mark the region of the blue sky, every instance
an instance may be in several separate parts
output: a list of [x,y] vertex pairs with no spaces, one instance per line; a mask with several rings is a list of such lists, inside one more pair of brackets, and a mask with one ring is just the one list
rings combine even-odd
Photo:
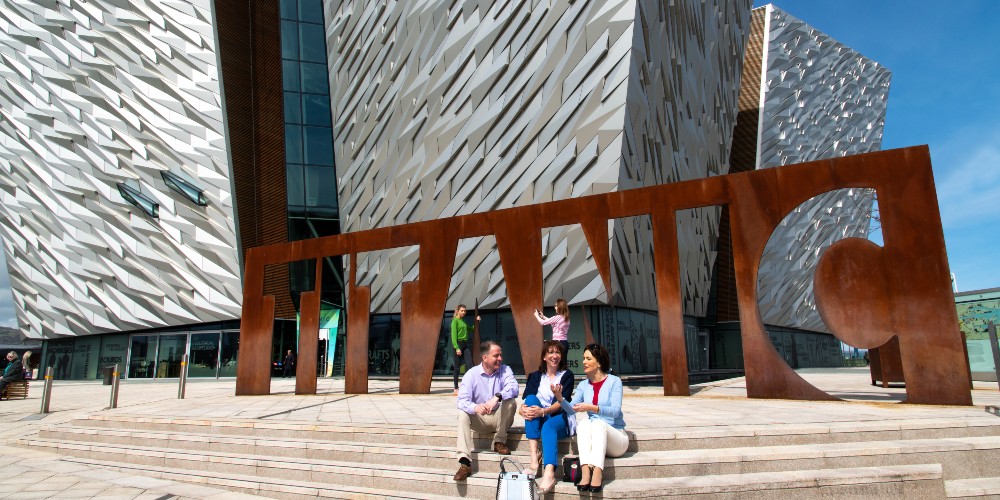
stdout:
[[[921,0],[784,0],[771,3],[890,69],[893,73],[882,147],[888,149],[925,144],[930,146],[951,269],[956,275],[960,291],[1000,287],[1000,272],[997,264],[1000,241],[1000,136],[1000,0],[960,0],[952,2]],[[6,269],[0,270],[0,326],[16,326]],[[755,7],[769,2],[756,2]]]
[[960,0],[952,2],[917,0],[787,0],[770,2],[755,2],[755,7],[771,3],[888,68],[892,73],[882,150],[926,144],[930,147],[950,266],[961,291],[1000,287],[1000,251],[1000,106],[1000,0]]

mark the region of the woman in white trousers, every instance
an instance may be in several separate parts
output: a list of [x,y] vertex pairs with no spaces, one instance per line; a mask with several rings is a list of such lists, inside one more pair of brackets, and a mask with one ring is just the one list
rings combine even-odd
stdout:
[[603,472],[605,457],[620,457],[628,450],[629,439],[626,433],[621,406],[623,393],[621,379],[608,373],[610,366],[610,358],[606,348],[598,344],[591,344],[585,347],[583,358],[583,368],[586,378],[578,385],[570,403],[561,397],[561,387],[554,386],[553,391],[566,412],[586,412],[586,418],[580,419],[576,430],[581,468],[581,480],[577,487],[579,491],[601,492],[603,488]]

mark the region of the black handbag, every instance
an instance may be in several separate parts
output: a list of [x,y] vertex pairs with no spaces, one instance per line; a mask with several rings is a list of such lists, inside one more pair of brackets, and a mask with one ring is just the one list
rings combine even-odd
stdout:
[[570,482],[576,484],[580,482],[581,469],[580,464],[579,457],[574,455],[566,455],[563,459],[562,467],[563,473],[563,482]]

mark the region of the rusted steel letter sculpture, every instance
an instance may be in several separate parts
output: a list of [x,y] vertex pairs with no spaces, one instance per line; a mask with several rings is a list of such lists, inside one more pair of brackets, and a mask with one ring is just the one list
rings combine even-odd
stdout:
[[[713,205],[729,205],[748,396],[758,398],[825,400],[836,399],[806,382],[787,365],[770,342],[759,314],[756,285],[760,258],[771,233],[789,212],[810,198],[827,191],[844,188],[875,188],[882,218],[885,247],[852,237],[832,245],[820,259],[815,285],[820,314],[833,334],[850,345],[872,349],[898,338],[909,403],[971,405],[970,386],[950,283],[942,230],[928,151],[921,146],[696,180],[410,224],[250,249],[246,259],[244,306],[236,394],[268,394],[274,297],[262,295],[264,266],[338,255],[351,255],[346,356],[346,392],[367,393],[367,351],[370,290],[356,286],[356,254],[416,244],[419,248],[419,280],[402,284],[400,393],[429,393],[434,357],[459,239],[495,234],[523,359],[532,359],[541,347],[541,328],[532,317],[533,306],[542,302],[540,229],[580,223],[606,288],[611,289],[607,220],[648,214],[652,217],[664,395],[689,395],[675,218],[675,211]],[[303,339],[316,336],[318,305],[312,294],[302,294]],[[316,376],[309,363],[301,363],[295,393],[315,394]],[[315,337],[302,341],[300,360],[315,356]]]

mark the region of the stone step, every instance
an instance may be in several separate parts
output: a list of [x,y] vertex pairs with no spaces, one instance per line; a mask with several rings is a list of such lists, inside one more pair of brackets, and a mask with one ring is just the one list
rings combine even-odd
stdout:
[[945,487],[947,498],[990,498],[995,499],[1000,498],[1000,477],[979,477],[974,478],[945,481]]
[[195,450],[178,450],[129,445],[88,443],[29,437],[17,441],[17,445],[85,459],[107,461],[139,467],[161,467],[175,470],[196,471],[210,474],[239,475],[277,479],[291,478],[302,481],[356,488],[371,488],[427,494],[465,496],[463,491],[475,487],[485,492],[485,488],[495,488],[496,472],[478,472],[465,483],[456,483],[452,478],[456,468],[440,469],[424,467],[423,461],[416,457],[407,465],[383,466],[376,464],[335,460],[273,457]]
[[[648,498],[679,497],[718,500],[744,499],[753,500],[789,500],[825,498],[878,499],[893,498],[944,498],[944,489],[940,464],[915,464],[899,466],[846,468],[681,477],[614,481],[605,488],[603,498]],[[559,491],[568,498],[580,496],[571,485],[561,484]],[[612,493],[608,493],[613,485],[617,486]]]
[[[947,480],[990,476],[1000,458],[1000,436],[983,437],[836,443],[824,444],[642,452],[631,452],[622,457],[607,460],[605,475],[609,480],[694,476],[705,474],[729,474],[833,468],[941,463]],[[78,427],[71,428],[43,429],[38,438],[29,441],[30,445],[52,448],[78,456],[102,457],[95,451],[88,453],[80,450],[103,450],[121,457],[116,460],[126,461],[130,449],[142,456],[176,453],[190,461],[211,460],[190,458],[202,454],[232,457],[234,462],[265,461],[268,467],[283,469],[282,462],[339,466],[349,463],[388,468],[418,464],[440,472],[449,472],[455,467],[454,448],[405,445],[366,445],[287,438],[279,439],[225,436],[153,431],[136,431]],[[491,451],[476,454],[477,473],[497,473],[501,457]],[[516,452],[513,458],[526,465],[529,457]],[[237,468],[229,472],[241,473],[245,469]]]
[[[888,421],[836,422],[755,425],[734,425],[668,429],[644,429],[630,432],[630,451],[648,451],[794,445],[986,436],[1000,436],[1000,422],[992,415],[959,419],[926,418]],[[379,444],[437,446],[454,443],[456,428],[446,426],[369,424],[370,425],[240,419],[213,420],[178,417],[149,417],[104,413],[73,421],[78,426],[124,429],[171,431],[233,436],[248,435],[264,438],[295,438]],[[509,434],[508,444],[512,450],[527,451],[522,427],[514,427]],[[488,436],[477,440],[477,447],[485,448],[491,444]],[[559,453],[567,453],[571,443],[564,440]]]
[[[942,463],[945,467],[945,476],[950,479],[989,475],[988,460],[1000,456],[1000,436],[836,443],[827,444],[638,452],[632,452],[623,457],[608,460],[608,479],[630,479],[697,475],[705,471],[718,474],[832,467],[896,465],[918,463]],[[412,465],[416,459],[424,467],[446,470],[455,468],[454,446],[385,445],[289,438],[265,438],[159,431],[110,429],[97,427],[58,426],[41,429],[39,437],[54,441],[135,446],[153,449],[225,453],[260,457],[329,460],[366,463],[384,466]],[[474,456],[480,472],[498,472],[501,456],[489,451],[482,451]],[[526,452],[515,452],[512,457],[526,467],[530,459]]]
[[[141,430],[125,430],[95,427],[66,426],[41,427],[38,437],[43,439],[88,444],[108,444],[122,446],[136,446],[154,449],[187,450],[217,453],[232,453],[262,457],[278,457],[304,460],[317,459],[335,459],[339,461],[375,464],[383,466],[411,465],[418,461],[422,466],[446,470],[456,467],[455,437],[444,446],[398,445],[389,445],[293,438],[260,438],[249,436],[236,436]],[[499,472],[499,463],[503,457],[487,449],[485,440],[484,446],[473,454],[480,471]],[[516,451],[510,456],[525,467],[530,463],[529,453]]]
[[[615,499],[691,497],[708,500],[720,500],[736,498],[751,500],[834,498],[874,499],[889,498],[943,498],[945,493],[941,467],[934,463],[902,466],[809,470],[798,471],[614,481],[606,485],[602,494],[590,497]],[[276,478],[181,469],[158,466],[141,466],[97,459],[66,458],[77,463],[159,478],[223,487],[232,491],[290,499],[320,498],[412,498],[441,499],[458,497],[465,498],[491,498],[495,496],[496,479],[492,477],[470,477],[466,483],[443,482],[438,484],[439,494],[415,492],[411,489],[381,489],[337,486],[298,479]],[[553,492],[543,496],[548,499],[579,499],[581,495],[572,484],[559,482]]]
[[948,479],[962,479],[989,476],[996,472],[996,463],[1000,463],[1000,436],[973,437],[837,443],[822,444],[640,452],[608,460],[605,475],[613,479],[635,479],[643,477],[668,477],[695,476],[701,474],[731,474],[812,469],[858,467],[875,467],[935,463],[942,465],[944,477]]
[[381,499],[458,500],[462,497],[440,495],[372,488],[343,486],[334,484],[309,482],[290,478],[271,478],[258,476],[187,470],[156,466],[147,466],[103,460],[99,460],[74,457],[65,457],[64,461],[131,474],[208,486],[220,487],[232,492],[287,499],[309,499],[322,498],[364,500],[376,500]]

